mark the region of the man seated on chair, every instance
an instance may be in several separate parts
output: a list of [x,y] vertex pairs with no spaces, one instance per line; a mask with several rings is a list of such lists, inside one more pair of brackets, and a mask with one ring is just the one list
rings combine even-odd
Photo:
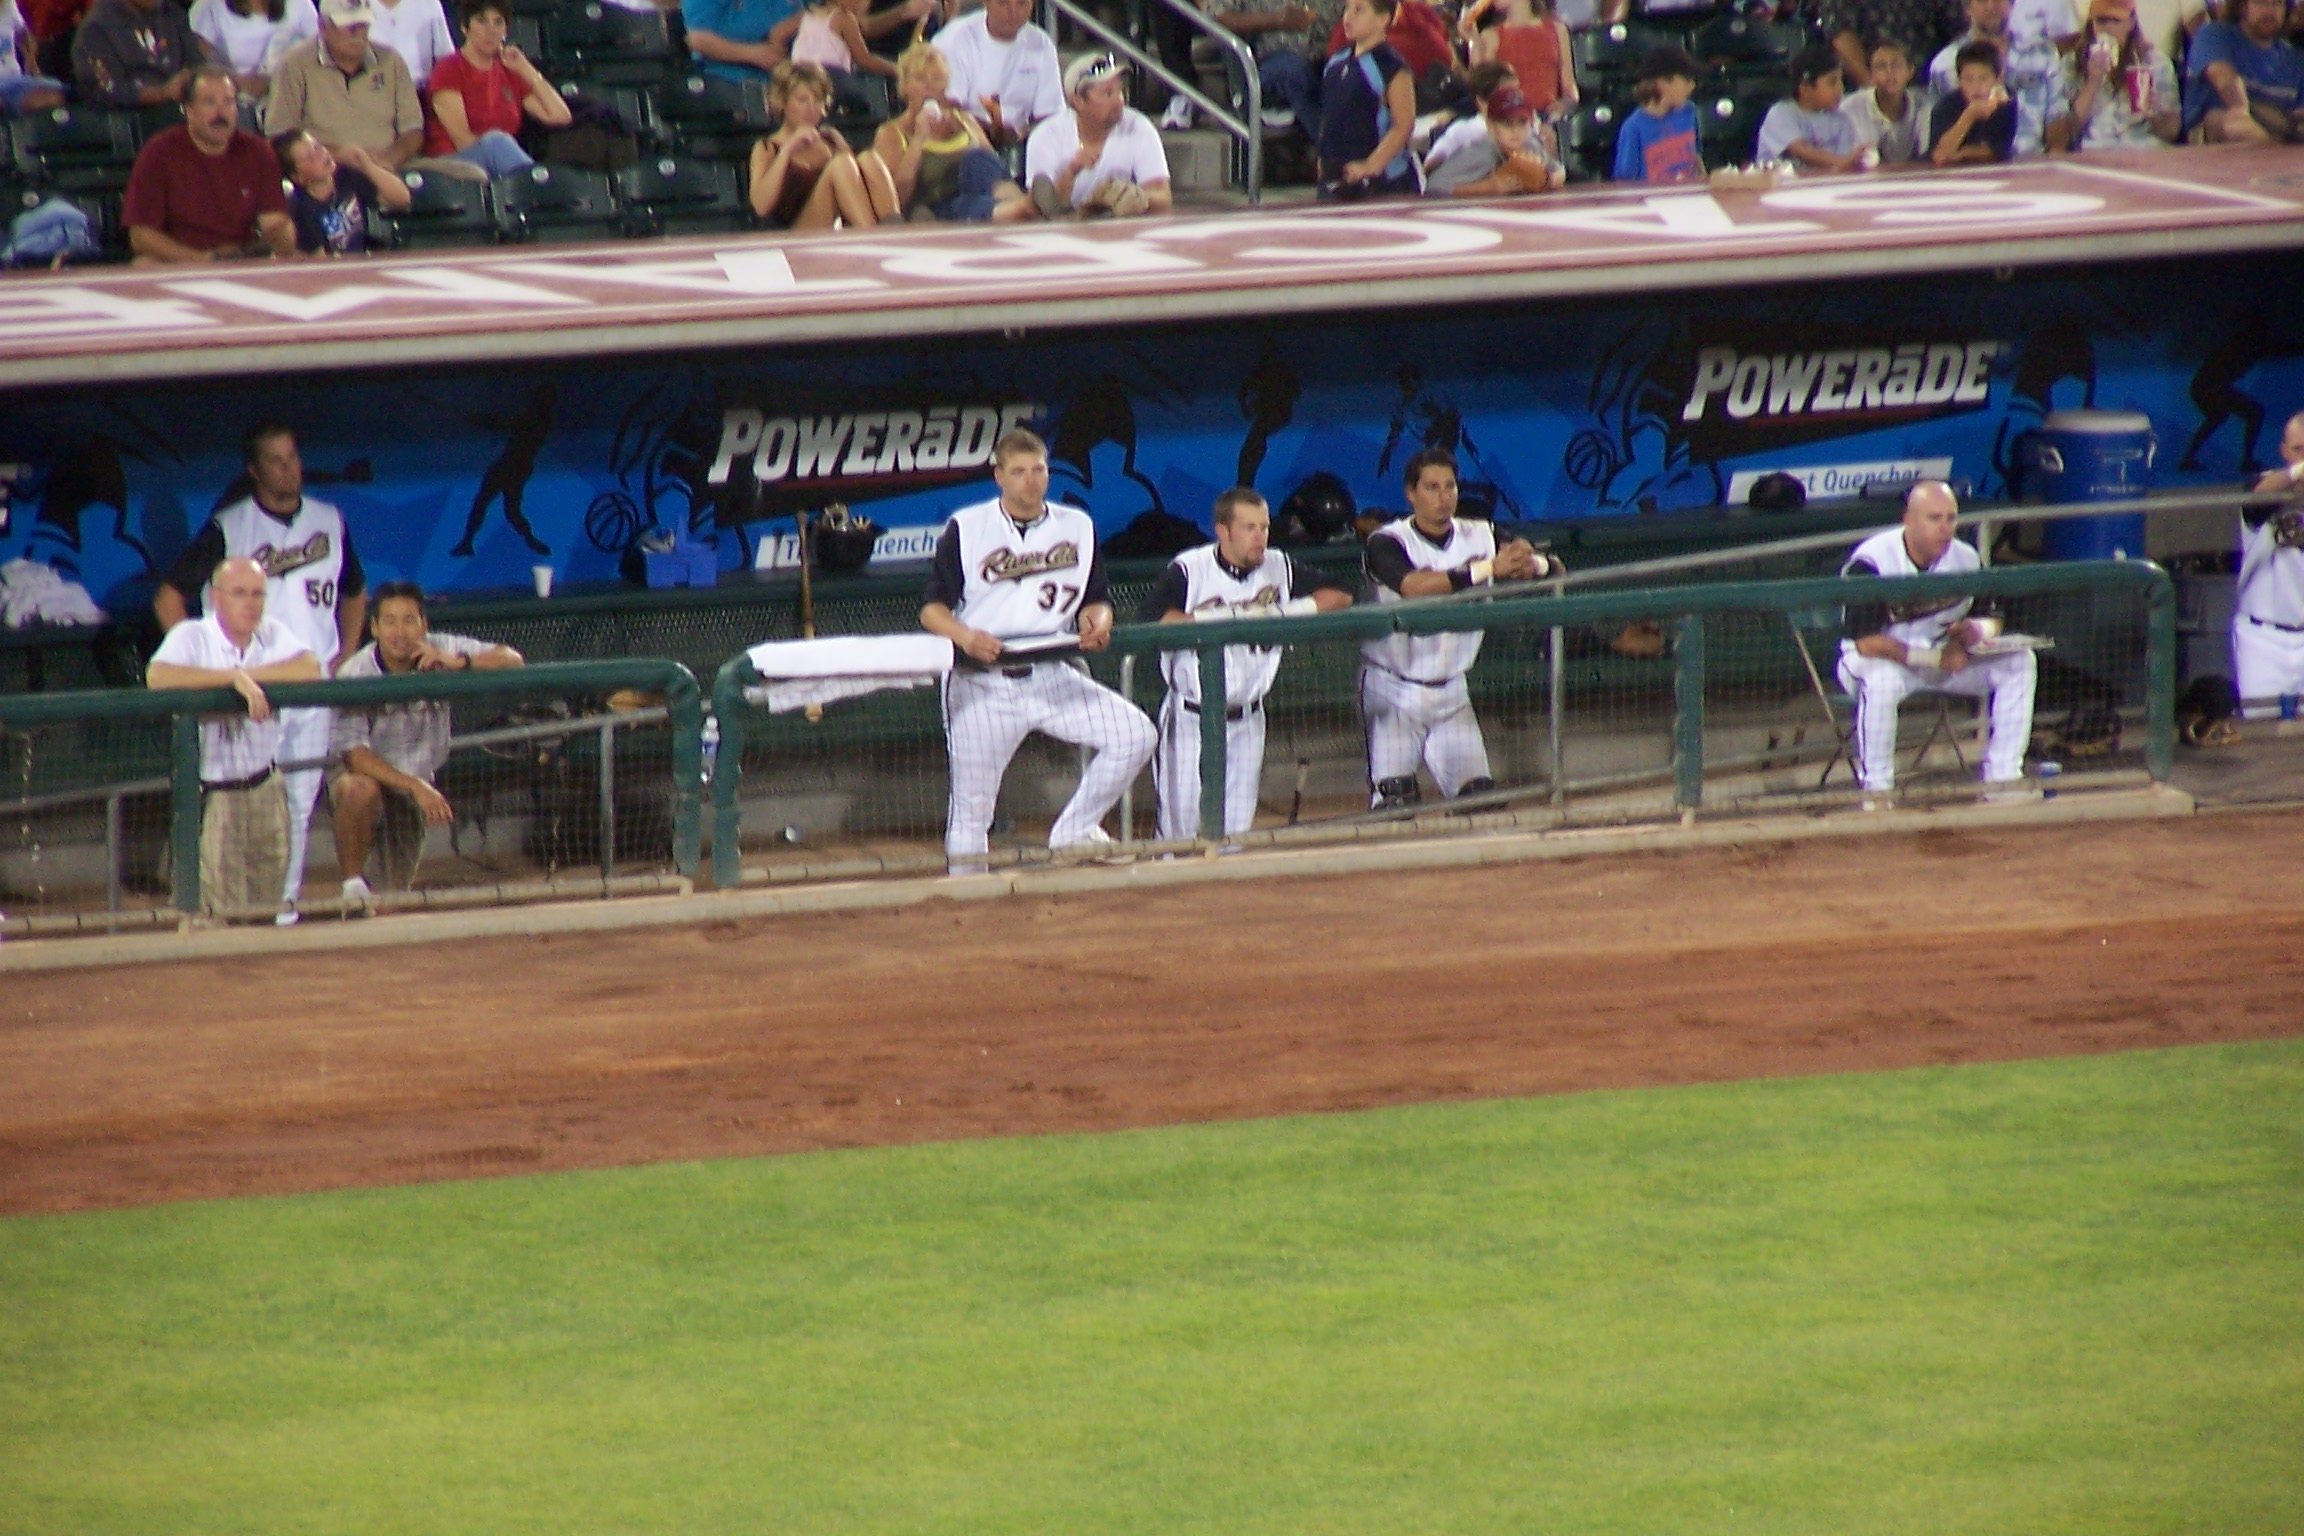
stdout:
[[[1838,675],[1856,706],[1851,747],[1867,809],[1884,807],[1894,787],[1898,705],[1910,694],[1930,692],[1991,699],[1983,778],[1987,799],[2017,795],[2031,727],[2037,663],[2030,650],[1976,657],[1971,650],[1999,634],[1999,619],[1983,612],[1968,596],[1940,596],[1900,604],[1885,594],[1879,602],[1849,604]],[[1941,481],[1921,481],[1908,492],[1902,524],[1863,541],[1841,571],[1844,577],[1871,576],[1890,579],[1975,572],[1982,566],[1975,548],[1954,538],[1959,506],[1951,489]]]

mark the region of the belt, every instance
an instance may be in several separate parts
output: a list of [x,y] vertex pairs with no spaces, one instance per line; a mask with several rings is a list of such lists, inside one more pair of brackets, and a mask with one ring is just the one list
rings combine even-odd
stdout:
[[[1225,718],[1231,722],[1241,721],[1249,715],[1261,710],[1261,699],[1245,706],[1228,708],[1225,712]],[[1179,703],[1182,709],[1198,715],[1201,711],[1198,702],[1179,699]]]
[[1011,679],[1021,680],[1031,677],[1035,670],[1036,664],[1027,663],[1022,665],[1005,666],[998,669],[1001,675]]
[[1370,663],[1370,669],[1383,672],[1399,681],[1413,685],[1430,689],[1437,689],[1449,686],[1459,679],[1449,678],[1433,681],[1413,678]]
[[275,767],[267,765],[263,770],[239,779],[220,781],[203,781],[202,787],[205,792],[224,792],[243,791],[260,786],[272,777]]
[[2264,627],[2269,627],[2286,633],[2304,634],[2304,625],[2285,624],[2251,615],[2244,615],[2249,623]]

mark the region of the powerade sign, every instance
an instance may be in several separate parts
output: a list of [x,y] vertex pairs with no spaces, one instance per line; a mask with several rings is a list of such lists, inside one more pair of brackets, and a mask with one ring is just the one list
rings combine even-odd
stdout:
[[2000,340],[1974,340],[1963,343],[1925,343],[1746,354],[1731,346],[1708,346],[1697,354],[1694,380],[1680,414],[1683,422],[1700,422],[1716,412],[1738,423],[1761,418],[1923,412],[1946,406],[1980,406],[1988,402],[1993,365],[2008,347]]
[[1045,406],[1033,401],[934,404],[923,409],[861,410],[829,414],[772,414],[747,406],[730,407],[722,414],[718,447],[704,480],[713,488],[748,482],[757,494],[773,487],[801,492],[803,504],[870,496],[980,477],[989,469],[995,444],[1008,432],[1045,416]]

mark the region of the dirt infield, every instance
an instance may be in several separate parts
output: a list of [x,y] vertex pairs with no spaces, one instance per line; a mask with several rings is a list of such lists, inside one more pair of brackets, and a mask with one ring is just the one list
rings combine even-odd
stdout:
[[2296,901],[2304,819],[2284,814],[1985,833],[1950,832],[1427,873],[1239,883],[609,934],[9,977],[0,1010],[0,1212],[31,1212],[904,1141],[1114,1128],[1439,1100],[2101,1051],[2304,1032],[2304,910]]

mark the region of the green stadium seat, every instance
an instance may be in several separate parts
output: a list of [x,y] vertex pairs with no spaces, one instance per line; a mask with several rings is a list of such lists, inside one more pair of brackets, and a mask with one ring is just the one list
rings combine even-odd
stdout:
[[1699,116],[1704,163],[1709,168],[1743,165],[1753,160],[1759,127],[1768,109],[1787,92],[1782,87],[1767,95],[1751,94],[1705,93],[1693,100]]
[[1616,139],[1625,109],[1605,101],[1584,102],[1560,127],[1560,144],[1563,158],[1572,180],[1591,181],[1609,179],[1612,170]]
[[537,164],[525,172],[500,179],[491,186],[498,237],[506,243],[534,243],[609,238],[619,233],[618,213],[608,177],[572,167]]
[[675,55],[663,13],[630,11],[602,0],[583,0],[552,13],[546,20],[547,56],[557,69],[565,69],[601,85],[653,84],[667,78]]
[[395,249],[429,249],[492,244],[498,235],[487,184],[434,171],[410,171],[403,176],[413,198],[410,208],[373,219],[372,233],[389,230],[389,238],[381,243]]
[[1807,34],[1798,24],[1736,14],[1718,16],[1697,29],[1690,39],[1690,51],[1700,59],[1733,65],[1776,65],[1780,73],[1807,43]]
[[541,13],[515,14],[509,20],[506,42],[509,46],[517,48],[541,69],[550,69],[550,55],[546,52]]
[[1652,48],[1673,40],[1669,34],[1633,23],[1618,22],[1602,26],[1595,26],[1574,37],[1574,62],[1580,83],[1587,80],[1597,83],[1613,77],[1628,80],[1635,74],[1642,60]]
[[763,84],[691,73],[664,86],[657,95],[658,118],[677,154],[684,158],[735,160],[748,158],[755,140],[774,129],[775,121],[766,104]]
[[60,107],[15,118],[8,125],[12,159],[19,179],[32,185],[66,192],[125,190],[142,139],[136,113]]
[[624,233],[632,237],[725,231],[748,227],[751,215],[738,168],[729,162],[657,156],[615,173],[614,185]]
[[644,146],[664,146],[671,140],[659,120],[656,95],[639,84],[622,84],[572,76],[555,82],[556,89],[572,110],[588,105],[602,109]]

